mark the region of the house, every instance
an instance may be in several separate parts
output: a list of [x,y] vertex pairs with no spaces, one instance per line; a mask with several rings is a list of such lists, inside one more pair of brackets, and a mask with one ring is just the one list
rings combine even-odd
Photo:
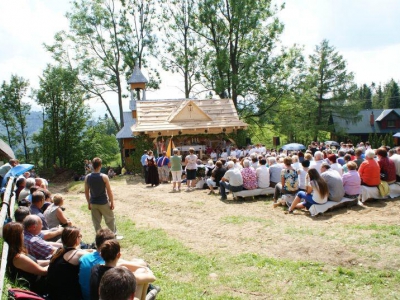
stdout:
[[[139,68],[135,67],[134,71],[128,82],[131,86],[130,112],[124,112],[124,127],[117,133],[117,138],[122,140],[124,149],[125,157],[129,159],[130,154],[135,148],[135,136],[142,135],[146,135],[153,140],[158,151],[164,150],[168,140],[172,137],[175,145],[180,151],[185,152],[192,146],[201,158],[208,147],[213,149],[218,145],[222,147],[226,145],[226,141],[229,140],[226,135],[233,132],[247,128],[247,124],[240,120],[234,105],[232,99],[172,99],[150,100],[146,100],[146,86],[147,80],[142,74]],[[139,92],[141,89],[142,95],[141,100],[137,100],[134,91]]]
[[[333,117],[335,136],[342,136],[347,135],[360,137],[364,141],[368,140],[368,136],[375,133],[378,135],[394,134],[400,131],[400,109],[368,109],[362,110],[358,113],[359,120],[355,122],[348,121],[338,117]],[[394,142],[398,145],[397,141]]]

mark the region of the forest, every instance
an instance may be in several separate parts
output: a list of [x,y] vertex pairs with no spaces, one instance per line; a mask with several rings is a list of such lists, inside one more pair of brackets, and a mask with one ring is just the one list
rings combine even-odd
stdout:
[[[106,164],[114,161],[121,148],[114,135],[124,126],[123,105],[131,97],[126,81],[136,64],[149,74],[148,88],[154,90],[161,86],[161,70],[182,76],[182,88],[186,98],[232,98],[241,118],[250,125],[247,134],[255,142],[259,141],[269,145],[273,142],[262,140],[266,131],[285,137],[287,141],[305,143],[322,138],[333,131],[332,118],[339,117],[352,122],[357,121],[357,112],[363,109],[400,108],[399,82],[394,79],[384,83],[366,83],[357,85],[345,59],[328,40],[322,40],[309,56],[304,55],[304,48],[298,45],[284,47],[279,39],[285,27],[276,15],[286,7],[273,5],[270,0],[80,0],[75,0],[66,15],[69,22],[69,30],[55,33],[53,42],[43,46],[49,54],[49,63],[39,76],[40,84],[38,89],[30,88],[29,80],[14,74],[0,85],[0,123],[4,129],[0,133],[0,137],[16,150],[20,159],[45,168],[54,167],[78,169],[82,164],[82,160],[99,155]],[[27,133],[27,117],[31,110],[28,98],[36,102],[42,109],[40,130],[31,136]],[[95,100],[103,102],[107,112],[104,117],[94,120],[88,103]],[[119,104],[118,116],[109,109],[108,98]]]

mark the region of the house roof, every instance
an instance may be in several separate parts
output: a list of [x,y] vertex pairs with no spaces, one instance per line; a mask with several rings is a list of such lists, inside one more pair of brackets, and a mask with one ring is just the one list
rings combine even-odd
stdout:
[[139,65],[135,65],[133,72],[131,76],[128,81],[128,84],[135,83],[148,83],[148,80],[145,78],[140,69],[138,66]]
[[132,134],[131,128],[136,122],[136,118],[135,120],[132,116],[132,112],[125,112],[123,113],[124,119],[124,127],[117,133],[116,138],[119,139],[127,138],[131,138],[135,135]]
[[3,157],[7,158],[8,159],[6,160],[15,158],[14,152],[13,151],[8,144],[7,144],[2,140],[0,138],[0,158]]
[[171,100],[155,100],[137,101],[137,122],[131,128],[132,132],[147,132],[190,129],[195,131],[198,129],[209,129],[222,130],[222,128],[230,129],[237,128],[246,128],[247,124],[241,121],[238,116],[236,109],[231,99],[205,99],[201,100],[195,99],[175,99]]
[[392,112],[394,111],[398,116],[399,114],[393,109],[386,109],[384,110],[383,110],[379,116],[377,116],[379,117],[374,120],[376,121],[381,121]]
[[[390,128],[381,129],[378,122],[382,121],[386,117],[393,111],[400,116],[400,109],[385,109],[387,110],[379,109],[367,109],[365,110],[361,110],[358,114],[360,120],[356,122],[352,122],[338,117],[333,116],[333,120],[335,128],[335,132],[339,132],[342,131],[351,134],[390,133],[398,130]],[[372,112],[374,116],[374,123],[372,127],[370,124],[370,118]]]

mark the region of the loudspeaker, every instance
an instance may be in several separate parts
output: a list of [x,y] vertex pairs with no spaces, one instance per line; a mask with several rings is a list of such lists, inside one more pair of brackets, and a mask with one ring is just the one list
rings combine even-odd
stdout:
[[247,137],[246,140],[246,145],[251,145],[252,143],[251,142],[251,138]]
[[280,145],[280,137],[273,137],[273,145],[276,146]]

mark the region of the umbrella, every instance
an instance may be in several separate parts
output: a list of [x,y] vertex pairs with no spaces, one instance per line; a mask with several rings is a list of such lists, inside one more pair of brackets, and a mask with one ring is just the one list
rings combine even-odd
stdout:
[[2,183],[1,182],[1,187],[5,186],[7,183],[9,177],[11,176],[15,177],[20,175],[34,168],[34,165],[30,164],[20,164],[10,169],[4,177]]
[[340,144],[338,142],[334,141],[327,141],[326,140],[325,145],[332,146],[340,147]]
[[400,132],[399,132],[395,134],[394,133],[393,137],[400,137]]
[[304,145],[296,143],[289,143],[291,144],[287,144],[282,147],[283,150],[292,150],[290,151],[303,150],[307,148]]

